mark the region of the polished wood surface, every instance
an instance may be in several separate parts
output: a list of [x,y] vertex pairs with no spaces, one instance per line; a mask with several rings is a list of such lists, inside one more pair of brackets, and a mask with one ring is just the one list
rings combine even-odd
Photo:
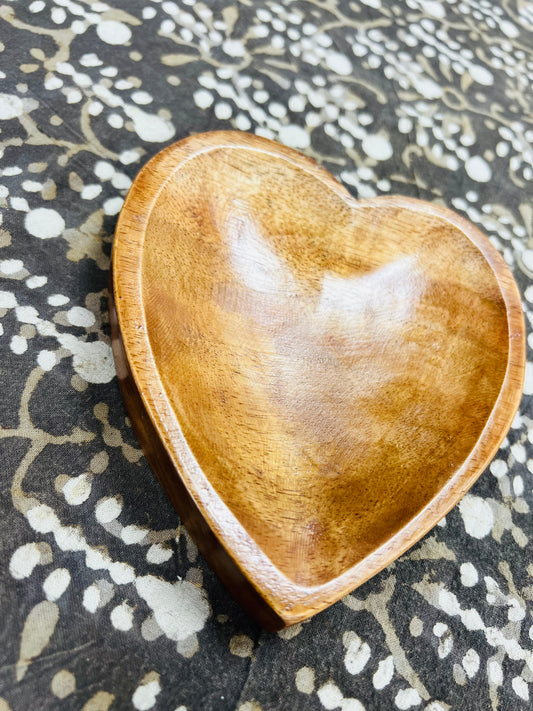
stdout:
[[295,151],[247,134],[220,132],[191,137],[162,151],[141,170],[120,213],[114,248],[113,285],[118,321],[113,322],[114,350],[125,399],[147,457],[206,558],[245,607],[270,629],[300,621],[329,605],[396,558],[426,532],[459,500],[491,459],[505,435],[520,401],[524,367],[524,327],[519,295],[506,265],[485,237],[469,223],[446,209],[408,198],[390,197],[358,202],[323,169]]

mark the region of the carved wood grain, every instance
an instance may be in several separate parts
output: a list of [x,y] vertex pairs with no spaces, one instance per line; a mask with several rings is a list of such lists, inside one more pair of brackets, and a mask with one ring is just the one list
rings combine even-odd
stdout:
[[524,371],[524,326],[519,294],[508,268],[492,245],[473,225],[445,208],[400,196],[357,201],[322,168],[299,153],[264,139],[230,131],[193,136],[162,151],[142,169],[130,190],[118,222],[113,253],[113,287],[118,320],[113,321],[114,352],[124,397],[148,460],[208,561],[240,602],[270,630],[298,622],[328,606],[391,562],[423,535],[460,499],[494,456],[509,427],[520,401]]

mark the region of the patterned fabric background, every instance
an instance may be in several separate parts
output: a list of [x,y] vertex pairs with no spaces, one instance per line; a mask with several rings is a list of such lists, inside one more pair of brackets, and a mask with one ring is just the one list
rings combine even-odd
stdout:
[[522,292],[528,325],[533,315],[533,3],[522,0],[402,0],[170,1],[27,0],[0,5],[0,204],[4,221],[0,228],[1,467],[0,508],[0,711],[156,709],[160,711],[267,710],[529,709],[533,700],[533,366],[528,366],[523,404],[496,459],[461,503],[411,551],[355,592],[310,621],[275,635],[265,634],[237,606],[200,557],[148,467],[130,428],[114,375],[107,310],[107,280],[114,225],[131,180],[148,158],[167,144],[195,132],[229,127],[274,138],[315,158],[361,198],[398,192],[456,208],[485,232],[513,270]]

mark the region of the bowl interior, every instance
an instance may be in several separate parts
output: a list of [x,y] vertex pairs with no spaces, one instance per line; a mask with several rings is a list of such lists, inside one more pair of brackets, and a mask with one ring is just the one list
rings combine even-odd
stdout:
[[303,586],[321,584],[340,575],[381,545],[425,507],[463,463],[478,440],[498,397],[506,372],[509,344],[507,310],[497,279],[478,247],[458,228],[439,217],[399,207],[356,204],[307,171],[277,156],[237,147],[197,154],[165,183],[151,211],[143,242],[141,286],[146,327],[157,370],[190,448],[215,490],[275,566],[289,579]]

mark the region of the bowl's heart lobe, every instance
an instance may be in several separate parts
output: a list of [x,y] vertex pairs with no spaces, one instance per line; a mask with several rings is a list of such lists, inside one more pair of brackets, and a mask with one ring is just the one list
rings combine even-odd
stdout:
[[[523,374],[523,321],[516,287],[500,256],[474,227],[445,209],[401,197],[356,202],[327,172],[294,151],[246,134],[218,133],[193,137],[163,151],[141,171],[121,212],[114,251],[114,285],[123,350],[115,337],[116,354],[130,381],[142,403],[132,408],[134,420],[149,421],[150,435],[137,430],[152,464],[188,526],[198,528],[199,547],[244,604],[269,627],[296,622],[326,606],[387,564],[438,521],[475,480],[503,439],[518,404]],[[226,571],[239,570],[239,584]]]

